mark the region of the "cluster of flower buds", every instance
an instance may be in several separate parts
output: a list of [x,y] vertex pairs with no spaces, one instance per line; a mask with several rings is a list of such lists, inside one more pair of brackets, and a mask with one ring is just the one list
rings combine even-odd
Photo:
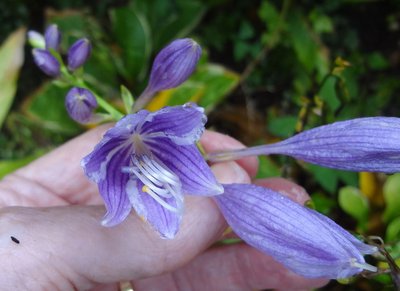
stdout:
[[[57,58],[60,47],[61,39],[61,34],[56,24],[52,24],[47,28],[43,37],[40,33],[33,31],[28,32],[28,38],[29,42],[34,48],[32,52],[33,53],[34,61],[39,68],[46,74],[51,77],[59,77],[61,70],[60,57]],[[88,39],[85,38],[77,40],[69,49],[67,59],[68,63],[68,68],[70,71],[74,71],[83,65],[89,57],[91,52],[91,45]]]

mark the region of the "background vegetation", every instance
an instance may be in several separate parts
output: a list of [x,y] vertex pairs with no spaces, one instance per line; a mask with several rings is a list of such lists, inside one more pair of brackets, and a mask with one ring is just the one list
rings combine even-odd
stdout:
[[[34,159],[86,129],[70,120],[64,109],[64,98],[67,88],[61,88],[34,67],[29,47],[23,45],[24,30],[9,36],[22,27],[42,32],[49,23],[57,23],[63,33],[64,50],[78,38],[85,36],[92,40],[93,48],[92,57],[85,67],[84,79],[111,102],[122,108],[119,99],[121,83],[137,95],[144,87],[152,59],[157,51],[174,38],[189,36],[196,39],[203,47],[203,55],[198,69],[188,82],[176,89],[160,92],[150,106],[153,110],[166,105],[194,101],[205,107],[209,116],[208,127],[232,135],[248,145],[277,141],[311,127],[361,116],[400,116],[400,2],[395,0],[270,1],[198,0],[129,0],[110,1],[57,0],[53,1],[3,0],[0,4],[0,41],[3,45],[0,51],[0,177]],[[262,157],[259,177],[282,176],[292,179],[306,188],[313,198],[313,207],[332,218],[347,229],[365,236],[376,235],[384,239],[386,248],[395,260],[400,257],[400,174],[391,175],[364,173],[353,173],[322,168],[281,157]],[[391,290],[395,288],[388,273],[366,279],[361,277],[347,282],[332,282],[323,290]],[[376,264],[390,272],[390,265],[371,258]],[[392,272],[398,279],[399,274],[392,265]]]

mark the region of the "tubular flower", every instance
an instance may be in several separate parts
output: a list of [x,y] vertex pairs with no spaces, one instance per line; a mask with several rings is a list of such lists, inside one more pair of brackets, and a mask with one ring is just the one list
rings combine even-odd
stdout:
[[199,107],[194,104],[186,104],[182,106],[166,107],[152,114],[146,110],[142,110],[135,114],[128,115],[122,119],[111,129],[107,131],[101,141],[90,154],[82,160],[82,165],[87,176],[98,184],[99,190],[107,208],[107,212],[102,222],[104,226],[113,226],[123,221],[133,208],[139,216],[150,223],[160,234],[164,238],[173,238],[178,230],[183,212],[183,193],[195,195],[210,196],[221,194],[224,190],[217,181],[195,145],[204,130],[206,119],[203,108]]
[[271,256],[291,270],[305,277],[312,278],[329,278],[333,279],[349,277],[365,269],[376,272],[376,267],[366,264],[362,254],[371,254],[376,252],[378,248],[364,244],[331,220],[315,211],[300,205],[280,194],[269,189],[254,185],[242,184],[224,185],[224,194],[215,197],[216,201],[228,223],[239,237],[252,246]]
[[93,115],[93,111],[97,108],[98,104],[94,95],[88,90],[83,88],[73,87],[67,94],[65,100],[65,105],[68,113],[72,119],[78,122],[83,124],[88,123],[92,120]]
[[400,118],[390,117],[368,117],[336,122],[331,124],[318,127],[305,131],[283,141],[278,143],[259,146],[236,151],[210,154],[207,159],[214,161],[237,159],[244,156],[255,155],[281,154],[291,156],[297,159],[327,167],[355,171],[373,171],[391,173],[400,172]]

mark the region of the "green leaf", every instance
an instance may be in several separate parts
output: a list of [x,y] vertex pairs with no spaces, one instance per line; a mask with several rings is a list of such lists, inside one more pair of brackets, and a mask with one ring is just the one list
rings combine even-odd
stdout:
[[383,193],[386,205],[385,210],[383,214],[383,218],[385,222],[388,222],[395,218],[400,216],[400,173],[392,175],[388,177],[383,187]]
[[379,70],[383,70],[388,68],[390,64],[389,62],[381,53],[377,52],[374,52],[370,54],[366,57],[368,64],[372,69]]
[[24,60],[24,45],[26,32],[24,28],[20,28],[9,36],[5,41],[0,48],[0,118],[0,129],[7,115],[13,101],[17,87],[17,81],[19,74],[19,72]]
[[333,207],[334,208],[336,205],[336,201],[332,199],[321,193],[312,193],[311,196],[314,207],[314,209],[326,215],[330,214]]
[[368,201],[359,189],[351,186],[347,186],[339,189],[339,198],[338,196],[340,206],[346,213],[350,215],[358,221],[362,223],[367,221],[368,216],[369,212],[369,208]]
[[268,121],[268,131],[272,134],[278,137],[285,138],[287,138],[291,136],[295,133],[295,129],[297,121],[298,120],[296,116],[280,116],[282,117],[278,117],[270,118]]
[[203,107],[208,111],[215,107],[218,103],[222,101],[224,97],[236,87],[239,82],[240,76],[235,72],[229,70],[219,65],[213,64],[208,64],[208,65],[200,67],[191,79],[195,82],[202,85],[203,89],[202,95],[199,101],[199,105]]
[[32,119],[36,122],[40,123],[43,127],[51,131],[68,134],[77,134],[80,130],[80,126],[70,118],[65,108],[64,99],[68,90],[67,88],[60,88],[51,83],[47,83],[37,91],[35,95],[32,96],[24,106],[24,110],[30,119]]
[[319,92],[319,97],[324,101],[325,101],[329,108],[333,111],[335,111],[340,105],[340,101],[337,96],[336,89],[337,78],[334,76],[329,76],[325,81]]
[[261,178],[276,177],[281,175],[280,170],[278,166],[267,156],[260,156],[258,157],[259,161],[259,166],[256,178]]
[[120,88],[121,92],[121,96],[125,109],[126,113],[128,114],[131,112],[132,106],[134,103],[134,98],[129,90],[123,85],[121,85]]
[[113,34],[122,50],[122,58],[124,59],[125,71],[122,72],[127,79],[131,79],[133,77],[138,77],[139,79],[143,79],[147,70],[148,61],[151,51],[150,29],[146,19],[140,12],[127,8],[117,8],[110,12]]
[[385,235],[386,241],[386,242],[390,242],[399,241],[400,239],[400,217],[397,217],[397,218],[390,222],[391,223],[387,226],[386,233],[386,237]]
[[324,189],[330,193],[334,193],[336,190],[339,181],[338,176],[335,170],[310,164],[309,163],[306,167],[313,175],[316,180]]
[[293,10],[287,18],[288,22],[288,30],[291,42],[298,58],[308,73],[311,73],[315,67],[316,63],[316,57],[318,50],[317,45],[314,40],[308,27],[305,19],[302,14],[299,10]]

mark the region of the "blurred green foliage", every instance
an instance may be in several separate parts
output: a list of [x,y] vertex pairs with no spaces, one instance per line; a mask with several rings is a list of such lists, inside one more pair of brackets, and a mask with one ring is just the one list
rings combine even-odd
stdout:
[[[203,57],[196,73],[181,87],[159,93],[149,107],[153,108],[190,101],[197,102],[208,110],[210,127],[231,134],[247,144],[256,144],[280,140],[308,128],[340,120],[363,116],[400,116],[400,49],[400,2],[395,0],[379,1],[357,0],[311,1],[269,0],[247,1],[221,0],[135,0],[113,1],[109,0],[89,1],[74,0],[36,1],[34,6],[29,0],[7,1],[0,2],[0,18],[3,24],[0,30],[0,42],[22,25],[42,32],[48,23],[57,23],[63,33],[63,50],[84,35],[93,42],[93,53],[82,77],[107,100],[123,110],[145,87],[152,60],[158,50],[174,38],[191,36],[203,46]],[[352,173],[322,168],[286,158],[272,156],[260,158],[259,177],[282,175],[298,182],[310,192],[316,209],[332,217],[342,225],[365,236],[377,235],[387,239],[387,247],[394,259],[400,259],[400,179],[397,174],[389,177],[380,174]],[[13,100],[13,104],[0,132],[0,176],[27,163],[37,156],[86,129],[70,121],[62,104],[66,89],[57,87],[33,66],[29,48],[25,47],[26,59],[20,75],[17,91],[0,100],[0,107]],[[372,280],[356,280],[349,286],[328,285],[325,290],[361,290],[367,284],[366,290],[389,290],[393,286],[387,274]],[[4,72],[5,56],[0,61],[0,77]]]

